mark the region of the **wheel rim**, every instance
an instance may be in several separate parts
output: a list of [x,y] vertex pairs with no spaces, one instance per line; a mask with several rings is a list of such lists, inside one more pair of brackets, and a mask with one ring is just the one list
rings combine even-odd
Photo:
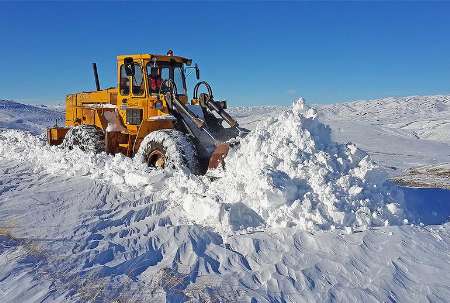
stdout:
[[155,167],[159,169],[163,169],[165,166],[165,157],[164,153],[159,150],[155,150],[150,153],[148,162],[149,164],[149,166],[151,166]]

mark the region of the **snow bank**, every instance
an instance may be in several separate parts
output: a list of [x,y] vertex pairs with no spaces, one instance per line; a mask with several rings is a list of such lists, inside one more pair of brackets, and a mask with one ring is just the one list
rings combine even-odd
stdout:
[[370,226],[378,226],[403,223],[402,198],[391,191],[394,189],[385,184],[386,174],[372,162],[367,154],[351,144],[341,145],[334,143],[330,138],[330,129],[319,121],[315,110],[306,106],[301,98],[292,109],[260,123],[226,159],[226,169],[211,181],[208,177],[199,177],[178,175],[179,180],[168,183],[167,197],[181,201],[189,217],[198,223],[211,225],[221,228],[239,229],[264,225],[279,227],[295,226],[307,230],[328,230],[336,228],[344,228],[349,231],[353,229],[365,229]]

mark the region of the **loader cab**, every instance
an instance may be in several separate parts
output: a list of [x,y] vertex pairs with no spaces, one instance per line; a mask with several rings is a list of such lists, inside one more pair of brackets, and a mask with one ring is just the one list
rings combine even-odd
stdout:
[[170,55],[139,54],[137,55],[125,55],[117,57],[118,84],[117,105],[120,116],[125,126],[131,134],[136,134],[140,131],[151,131],[148,129],[141,129],[143,122],[157,119],[169,113],[168,105],[165,99],[165,95],[171,88],[165,86],[164,81],[170,79],[175,84],[177,93],[177,99],[186,104],[188,102],[184,67],[191,64],[191,60],[182,57]]
[[156,96],[165,91],[165,87],[161,87],[165,80],[171,79],[176,87],[177,93],[180,97],[187,96],[186,82],[184,68],[185,63],[190,64],[191,60],[181,57],[157,55],[131,55],[129,56],[118,56],[118,70],[119,80],[118,78],[119,94],[123,97],[131,98],[134,97],[147,97]]

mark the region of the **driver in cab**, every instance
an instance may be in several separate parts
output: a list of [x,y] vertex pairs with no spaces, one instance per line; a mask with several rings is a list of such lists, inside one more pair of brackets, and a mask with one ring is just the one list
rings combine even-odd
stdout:
[[159,88],[160,89],[162,81],[161,77],[158,72],[158,68],[156,67],[152,67],[151,69],[151,73],[149,79],[150,88],[151,92],[158,92]]

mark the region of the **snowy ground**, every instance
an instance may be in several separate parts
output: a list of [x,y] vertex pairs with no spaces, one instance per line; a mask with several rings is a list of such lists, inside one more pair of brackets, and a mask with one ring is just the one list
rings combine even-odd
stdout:
[[[236,108],[231,111],[245,126],[255,130],[241,149],[230,156],[229,169],[216,180],[187,176],[183,173],[155,171],[125,157],[87,154],[78,150],[68,151],[48,146],[37,136],[18,130],[0,131],[0,297],[2,302],[112,302],[138,302],[144,300],[155,302],[448,302],[450,298],[450,222],[449,193],[444,190],[398,189],[391,184],[380,184],[387,176],[384,171],[393,176],[410,167],[448,162],[450,138],[445,125],[450,119],[447,95],[379,100],[320,107],[318,117],[332,128],[328,128],[316,120],[314,111],[276,107]],[[10,109],[0,109],[1,127],[25,129],[36,134],[62,114],[58,111],[31,107],[26,112],[16,103]],[[381,167],[373,166],[364,153],[350,144],[336,145],[333,140],[343,143],[350,141],[365,150]],[[256,153],[265,155],[253,163],[250,157]],[[282,159],[285,151],[290,154],[290,159]],[[239,167],[246,172],[239,176]],[[292,111],[279,116],[286,109]],[[304,153],[294,153],[301,148]]]

